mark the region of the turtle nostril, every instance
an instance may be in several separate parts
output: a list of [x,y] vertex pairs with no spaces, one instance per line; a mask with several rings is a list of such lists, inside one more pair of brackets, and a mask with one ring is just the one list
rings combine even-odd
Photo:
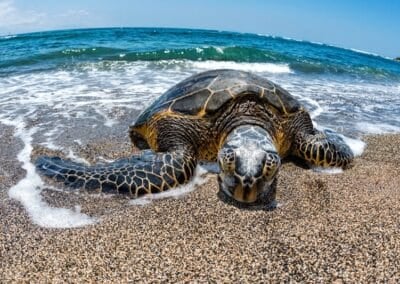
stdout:
[[244,176],[246,177],[243,179],[243,185],[247,186],[251,186],[253,182],[252,183],[252,178],[248,176]]

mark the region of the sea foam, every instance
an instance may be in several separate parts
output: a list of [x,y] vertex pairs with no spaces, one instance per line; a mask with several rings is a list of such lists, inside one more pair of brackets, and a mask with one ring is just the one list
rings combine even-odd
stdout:
[[340,135],[344,141],[350,148],[355,156],[361,156],[365,149],[366,145],[366,143],[359,139],[352,138],[342,135]]
[[343,173],[343,169],[335,167],[331,168],[317,167],[312,167],[312,170],[319,173],[328,174],[339,174]]
[[20,119],[12,121],[2,118],[1,117],[0,122],[15,127],[15,137],[19,138],[23,143],[23,149],[18,153],[17,158],[22,164],[22,168],[26,171],[26,175],[15,185],[9,189],[9,196],[22,204],[33,222],[39,226],[51,228],[69,228],[85,226],[98,222],[97,219],[80,212],[80,207],[75,205],[75,209],[60,208],[52,207],[44,201],[41,195],[41,191],[45,187],[44,183],[36,171],[35,166],[31,163],[30,159],[32,151],[32,138],[38,129],[34,127],[27,130],[24,122]]
[[400,131],[400,123],[399,121],[399,126],[383,123],[377,124],[365,122],[360,122],[356,123],[357,130],[358,129],[369,134],[380,134],[395,133],[399,133]]
[[262,72],[280,74],[286,73],[287,74],[293,73],[288,64],[259,63],[241,63],[230,61],[215,61],[209,60],[207,61],[188,61],[187,64],[199,69],[205,70],[216,69],[232,69],[248,71],[255,72]]

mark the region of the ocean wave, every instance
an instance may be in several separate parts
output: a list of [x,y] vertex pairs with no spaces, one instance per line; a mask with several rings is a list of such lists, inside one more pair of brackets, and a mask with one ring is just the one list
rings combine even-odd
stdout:
[[[18,35],[14,38],[0,41],[0,48],[4,48],[0,65],[0,76],[18,73],[25,73],[58,69],[70,69],[88,62],[144,62],[161,63],[169,61],[171,66],[180,61],[207,62],[230,62],[223,65],[229,65],[233,62],[247,64],[275,64],[286,67],[283,72],[281,68],[276,72],[287,73],[289,68],[292,73],[310,75],[336,75],[344,77],[349,76],[353,78],[400,81],[400,68],[398,63],[375,55],[362,53],[357,50],[351,50],[323,44],[274,36],[200,30],[165,29],[155,28],[139,29],[116,28],[112,29],[90,29],[57,31]],[[267,69],[272,69],[271,65]]]
[[253,62],[257,62],[261,63],[272,62],[285,61],[284,57],[278,54],[254,48],[238,47],[203,46],[199,47],[176,49],[171,49],[167,48],[149,51],[141,51],[133,52],[126,49],[106,47],[72,47],[61,50],[20,57],[18,59],[4,60],[0,62],[0,73],[18,69],[15,67],[29,67],[34,70],[38,68],[58,67],[90,61],[126,61],[130,62],[137,61],[153,61],[151,62],[170,60],[214,61]]
[[17,35],[2,35],[1,37],[0,35],[0,40],[1,40],[4,39],[2,40],[12,39],[17,37]]
[[[285,60],[284,56],[277,53],[254,48],[235,46],[226,47],[212,46],[199,46],[199,47],[176,49],[163,49],[151,51],[139,52],[132,52],[126,53],[122,60],[131,61],[149,61],[170,60],[183,59],[197,61],[205,61],[209,60],[220,61],[249,62],[276,62]],[[121,60],[119,56],[111,55],[105,55],[104,59],[111,60]]]
[[228,68],[238,69],[238,64],[242,64],[239,69],[264,72],[277,73],[331,74],[345,74],[357,76],[372,76],[378,78],[398,78],[400,74],[395,74],[387,70],[380,68],[369,66],[353,66],[349,64],[341,64],[329,62],[323,62],[307,58],[297,58],[271,51],[254,48],[235,46],[201,46],[199,47],[175,49],[167,48],[157,50],[132,52],[126,49],[107,47],[102,47],[66,48],[62,50],[39,54],[12,60],[5,60],[0,63],[0,74],[6,74],[11,73],[16,70],[22,71],[43,70],[54,68],[70,67],[83,62],[113,61],[134,62],[151,62],[160,63],[157,65],[167,65],[182,64],[182,62],[197,62],[195,65],[202,69],[207,68]]
[[22,58],[16,60],[6,61],[1,64],[0,67],[4,67],[8,64],[14,64],[22,65],[45,60],[64,60],[73,58],[82,60],[89,59],[93,60],[130,61],[154,61],[167,60],[182,59],[202,61],[209,60],[224,61],[247,62],[272,62],[286,60],[285,56],[276,53],[254,48],[242,47],[229,47],[208,46],[204,47],[199,47],[176,49],[168,49],[168,48],[156,50],[131,52],[125,49],[104,47],[67,48],[62,50],[39,54]]

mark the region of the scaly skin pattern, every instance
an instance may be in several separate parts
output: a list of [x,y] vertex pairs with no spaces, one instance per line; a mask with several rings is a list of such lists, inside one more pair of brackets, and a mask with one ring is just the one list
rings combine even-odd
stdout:
[[193,174],[196,166],[196,161],[192,155],[187,155],[186,151],[175,151],[173,154],[169,153],[155,153],[151,150],[147,150],[138,155],[121,159],[106,165],[99,165],[90,167],[55,157],[39,157],[36,162],[37,168],[47,176],[55,178],[59,181],[63,181],[68,186],[74,188],[82,188],[88,191],[127,194],[131,197],[134,198],[144,194],[161,192],[185,183],[189,181]]
[[288,128],[294,135],[292,150],[292,154],[306,161],[308,164],[321,167],[332,167],[347,168],[351,163],[354,158],[354,155],[349,147],[341,137],[337,134],[327,130],[323,131],[319,131],[313,127],[311,119],[308,113],[304,112],[299,112],[290,122],[290,126]]

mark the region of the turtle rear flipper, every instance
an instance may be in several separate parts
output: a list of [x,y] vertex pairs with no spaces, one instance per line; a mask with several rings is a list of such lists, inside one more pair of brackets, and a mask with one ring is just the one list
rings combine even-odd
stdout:
[[105,165],[86,166],[69,160],[65,160],[57,157],[49,157],[43,156],[38,158],[35,163],[37,168],[43,175],[54,178],[68,186],[74,188],[83,188],[89,191],[127,194],[134,198],[140,195],[148,193],[157,193],[188,182],[192,176],[196,165],[196,160],[190,155],[184,151],[180,151],[163,153],[155,153],[151,150],[147,150],[138,155],[131,156],[130,158],[124,158]]

